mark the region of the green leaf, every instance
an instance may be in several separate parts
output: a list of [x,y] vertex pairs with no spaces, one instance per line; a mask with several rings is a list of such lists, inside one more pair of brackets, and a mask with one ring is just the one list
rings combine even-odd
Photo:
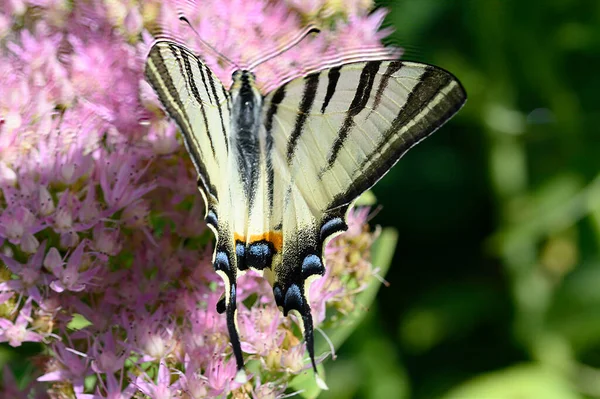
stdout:
[[534,399],[540,398],[547,399],[581,399],[582,397],[575,393],[566,378],[554,369],[543,367],[537,364],[523,364],[506,369],[482,375],[464,383],[441,398],[444,399],[509,399],[513,398]]
[[373,206],[375,205],[377,200],[374,194],[371,190],[367,190],[369,191],[366,191],[355,201],[354,206]]
[[[289,385],[293,391],[300,391],[300,395],[304,398],[309,399],[313,399],[318,397],[322,390],[318,385],[317,385],[313,370],[309,369],[300,374],[293,378]],[[323,365],[318,363],[317,368],[319,375],[319,377],[325,380],[324,369]]]
[[79,330],[91,325],[92,323],[83,316],[83,315],[75,313],[73,317],[69,323],[67,324],[67,328],[71,329],[72,330]]
[[[358,305],[356,311],[346,317],[343,325],[330,329],[326,329],[325,332],[332,342],[335,348],[339,348],[342,344],[355,329],[359,323],[363,320],[366,314],[364,309],[368,309],[374,300],[378,291],[382,284],[379,280],[373,277],[367,288],[357,296],[357,302]],[[373,244],[371,251],[371,261],[374,267],[379,269],[378,275],[385,276],[390,266],[395,251],[398,238],[398,234],[396,230],[392,228],[384,228],[378,238]],[[316,354],[324,353],[329,350],[329,345],[323,340],[319,340],[316,347]]]

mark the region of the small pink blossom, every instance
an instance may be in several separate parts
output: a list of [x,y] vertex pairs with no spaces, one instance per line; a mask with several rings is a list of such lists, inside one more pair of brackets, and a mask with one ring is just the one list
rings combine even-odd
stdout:
[[37,220],[33,213],[25,206],[18,205],[14,207],[5,209],[0,218],[0,234],[8,239],[12,244],[20,244],[22,237],[28,233],[36,232],[37,228]]
[[42,382],[48,382],[69,381],[75,388],[83,386],[85,376],[89,374],[90,369],[89,362],[89,358],[68,347],[62,342],[54,342],[52,348],[56,361],[47,369],[45,374],[36,379]]
[[237,371],[235,361],[233,358],[225,362],[221,355],[214,355],[208,364],[206,374],[205,372],[210,390],[209,391],[210,395],[214,397],[222,394],[228,392],[238,384],[234,381]]
[[111,210],[116,211],[130,204],[155,188],[155,183],[145,183],[137,184],[150,164],[148,163],[144,166],[140,165],[138,160],[129,158],[124,155],[115,155],[109,158],[100,176],[100,183],[104,194],[104,198]]
[[154,399],[170,399],[174,398],[177,391],[176,387],[171,385],[171,372],[162,360],[159,365],[156,380],[155,382],[145,374],[137,378],[136,384],[142,393]]
[[280,311],[273,305],[269,306],[249,309],[244,314],[239,316],[238,323],[240,327],[240,333],[243,339],[242,349],[247,353],[256,353],[262,356],[266,356],[271,352],[281,347],[285,332],[279,329],[282,316]]
[[110,229],[98,224],[93,230],[93,239],[91,243],[92,248],[101,253],[104,254],[113,256],[118,254],[121,250],[121,246],[120,233],[118,229]]
[[31,330],[28,326],[32,321],[31,317],[32,305],[32,299],[29,299],[20,311],[14,323],[9,320],[0,317],[0,342],[8,342],[11,347],[18,347],[24,342],[42,342],[43,336]]
[[87,255],[84,254],[84,248],[87,244],[87,240],[83,240],[77,247],[70,256],[65,265],[54,265],[51,272],[57,278],[49,284],[54,291],[60,293],[66,290],[76,292],[84,290],[98,272],[98,266],[89,265],[88,270],[82,271],[84,262],[90,262]]
[[129,355],[130,347],[116,339],[112,332],[106,332],[93,341],[92,348],[90,352],[93,360],[90,367],[97,373],[113,374],[121,370],[124,366],[124,364]]
[[43,216],[47,216],[53,213],[55,209],[53,197],[45,186],[40,186],[39,191],[39,213]]
[[30,299],[38,303],[42,302],[42,297],[38,287],[43,275],[41,269],[47,242],[43,242],[38,248],[35,254],[29,258],[27,264],[23,265],[10,257],[0,253],[0,258],[11,272],[20,277],[19,279],[8,280],[4,282],[0,282],[0,292],[8,292],[13,291],[28,295]]

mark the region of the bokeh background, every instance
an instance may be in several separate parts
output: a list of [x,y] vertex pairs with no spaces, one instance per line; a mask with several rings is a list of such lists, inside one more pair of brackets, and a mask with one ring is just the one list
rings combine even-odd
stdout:
[[[416,399],[600,399],[600,174],[600,1],[596,0],[390,0],[377,3],[391,10],[385,24],[395,29],[388,42],[405,48],[404,58],[438,65],[454,73],[465,86],[469,99],[462,111],[441,130],[407,154],[373,190],[380,208],[375,209],[373,223],[395,228],[399,240],[386,278],[390,287],[382,287],[361,324],[337,352],[337,360],[325,362],[329,391],[319,396],[325,399],[367,398]],[[38,345],[25,345],[17,352],[24,359],[40,350]],[[24,363],[14,362],[14,372],[19,376],[28,372]]]
[[391,287],[381,289],[365,320],[339,351],[337,360],[326,363],[331,390],[323,398],[563,399],[600,397],[600,193],[600,3],[596,0],[446,0],[404,0],[379,3],[391,10],[386,22],[396,29],[389,42],[405,47],[405,58],[435,64],[453,72],[465,86],[469,101],[457,116],[434,135],[407,154],[373,191],[382,207],[373,222],[397,228],[399,243],[386,278]]

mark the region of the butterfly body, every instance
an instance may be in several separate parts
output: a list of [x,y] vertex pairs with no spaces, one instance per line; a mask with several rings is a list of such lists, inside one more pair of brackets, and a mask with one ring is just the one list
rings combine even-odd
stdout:
[[307,295],[310,282],[325,273],[323,250],[327,240],[347,229],[346,213],[355,199],[379,180],[407,150],[433,132],[458,111],[467,97],[459,82],[448,72],[428,65],[394,60],[379,60],[347,64],[315,72],[286,83],[269,93],[261,93],[252,71],[238,70],[233,75],[233,84],[227,90],[206,65],[184,46],[168,41],[158,41],[149,52],[145,75],[169,114],[180,127],[186,146],[199,175],[198,185],[206,205],[206,221],[217,237],[213,261],[214,267],[225,283],[225,296],[217,308],[226,313],[228,327],[239,369],[244,365],[236,325],[236,279],[250,268],[264,275],[272,285],[275,302],[285,314],[297,311],[312,363],[314,368],[313,323]]

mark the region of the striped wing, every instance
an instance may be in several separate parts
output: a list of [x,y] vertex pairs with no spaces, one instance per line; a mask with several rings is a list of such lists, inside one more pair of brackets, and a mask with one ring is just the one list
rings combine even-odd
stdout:
[[209,217],[209,224],[213,220],[212,226],[216,228],[216,222],[219,205],[219,194],[226,191],[229,156],[230,103],[229,94],[214,74],[192,53],[184,47],[169,41],[159,41],[151,49],[146,64],[145,75],[159,97],[170,117],[176,121],[184,138],[184,142],[199,175],[198,186],[204,197]]
[[349,64],[326,70],[292,81],[269,94],[264,103],[264,133],[266,145],[266,169],[273,186],[273,219],[280,222],[283,238],[283,249],[281,255],[273,265],[275,298],[284,311],[296,310],[303,315],[307,345],[310,352],[312,344],[312,322],[306,298],[306,282],[311,276],[324,274],[323,247],[326,239],[336,233],[347,229],[345,218],[348,207],[359,195],[374,184],[414,145],[436,130],[460,109],[467,97],[459,82],[448,72],[429,65],[398,61],[377,61]]
[[289,172],[293,185],[298,188],[317,219],[321,213],[328,213],[347,206],[357,197],[374,184],[414,145],[436,130],[460,109],[466,98],[464,90],[456,78],[440,68],[422,64],[398,61],[349,64],[292,81],[269,95],[265,101],[265,124],[270,127],[266,134],[273,137],[276,156],[282,160]]
[[235,324],[237,267],[235,231],[245,231],[248,212],[248,203],[245,197],[239,169],[230,153],[231,133],[231,122],[232,102],[230,94],[206,65],[201,62],[192,52],[182,46],[170,41],[159,41],[151,49],[147,59],[145,74],[169,114],[177,123],[184,138],[184,142],[199,175],[198,187],[203,196],[206,207],[205,219],[217,238],[217,243],[213,256],[214,267],[225,283],[225,294],[217,309],[222,313],[227,307],[227,323],[238,367],[242,369],[243,361],[239,337]]

